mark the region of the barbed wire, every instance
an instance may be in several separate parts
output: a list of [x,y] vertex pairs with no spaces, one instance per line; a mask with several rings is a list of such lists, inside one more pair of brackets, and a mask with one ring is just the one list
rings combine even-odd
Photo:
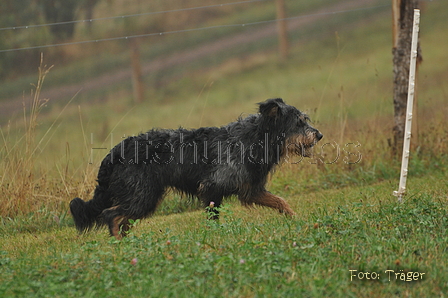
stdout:
[[86,23],[97,21],[107,20],[122,19],[126,18],[144,16],[160,14],[167,13],[187,11],[204,9],[220,7],[243,4],[258,2],[266,1],[268,0],[247,0],[245,1],[233,2],[218,4],[197,7],[185,8],[161,11],[143,13],[126,15],[108,17],[89,19],[69,21],[51,23],[43,24],[32,25],[20,26],[16,26],[0,28],[0,31],[10,30],[27,29],[43,27],[71,24]]
[[[244,23],[235,24],[219,25],[197,28],[185,29],[153,33],[134,35],[124,36],[90,40],[69,42],[63,43],[44,45],[35,46],[10,49],[0,50],[0,53],[29,50],[40,49],[63,46],[73,45],[111,41],[124,40],[136,38],[140,38],[154,36],[159,36],[171,34],[182,33],[197,31],[208,30],[220,28],[239,27],[251,26],[272,23],[279,21],[285,21],[297,19],[317,16],[339,14],[358,11],[367,10],[386,7],[391,7],[388,3],[387,5],[382,5],[345,10],[338,11],[317,13],[292,17],[285,18],[281,19],[274,19],[263,21]],[[263,0],[252,0],[255,1],[265,1]]]

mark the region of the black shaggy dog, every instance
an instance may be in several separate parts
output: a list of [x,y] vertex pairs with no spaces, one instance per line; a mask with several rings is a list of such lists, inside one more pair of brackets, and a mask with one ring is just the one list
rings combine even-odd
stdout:
[[95,226],[108,225],[111,235],[121,238],[130,227],[129,221],[146,217],[152,214],[162,200],[165,192],[171,188],[191,196],[196,196],[207,206],[214,202],[214,218],[218,217],[217,208],[225,197],[236,195],[243,205],[249,206],[253,204],[270,207],[288,215],[294,215],[293,211],[283,199],[268,192],[265,188],[268,174],[291,154],[307,157],[311,155],[311,148],[323,137],[320,132],[308,124],[308,117],[292,106],[285,104],[281,98],[267,100],[259,104],[259,113],[238,120],[222,127],[207,127],[189,130],[181,128],[176,130],[154,129],[134,137],[129,137],[113,148],[101,163],[98,175],[98,183],[92,200],[86,202],[79,198],[73,199],[69,206],[78,230],[82,232]]

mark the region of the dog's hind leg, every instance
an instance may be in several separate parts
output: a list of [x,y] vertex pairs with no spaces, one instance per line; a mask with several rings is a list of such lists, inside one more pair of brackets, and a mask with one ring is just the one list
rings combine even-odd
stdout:
[[240,197],[240,201],[245,205],[256,204],[262,206],[268,207],[279,210],[279,212],[291,216],[295,215],[295,212],[293,211],[285,200],[265,190],[258,193],[247,198]]
[[111,236],[115,236],[118,240],[127,234],[132,225],[128,220],[135,220],[147,217],[155,211],[158,205],[162,200],[165,189],[162,182],[157,179],[157,175],[150,173],[141,167],[130,167],[130,166],[117,173],[114,180],[110,183],[109,192],[111,194],[113,205],[103,211],[101,215],[104,223],[108,225]]
[[110,235],[118,239],[122,238],[124,232],[129,230],[129,221],[127,217],[123,215],[124,211],[121,206],[114,206],[103,211],[102,214],[104,220],[109,227]]
[[117,204],[113,207],[106,209],[101,213],[105,223],[109,226],[110,235],[120,239],[127,234],[132,225],[129,220],[141,219],[147,217],[153,213],[163,198],[164,189],[160,188],[157,191],[148,189],[144,190],[140,189],[139,192],[134,191],[134,192],[124,199],[116,199]]

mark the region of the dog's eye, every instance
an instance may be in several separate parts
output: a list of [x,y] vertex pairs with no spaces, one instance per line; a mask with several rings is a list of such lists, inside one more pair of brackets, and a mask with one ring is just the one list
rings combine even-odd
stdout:
[[307,124],[310,120],[311,119],[307,116],[309,115],[303,114],[299,116],[298,119],[300,124],[303,125]]

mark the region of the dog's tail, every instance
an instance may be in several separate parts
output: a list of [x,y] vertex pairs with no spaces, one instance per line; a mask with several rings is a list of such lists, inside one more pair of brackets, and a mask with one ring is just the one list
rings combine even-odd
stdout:
[[93,198],[87,202],[78,197],[74,198],[70,203],[70,211],[73,217],[76,227],[79,232],[83,232],[91,229],[95,226],[100,226],[104,224],[100,216],[102,211],[112,206],[112,202],[107,190],[109,183],[109,179],[113,169],[113,164],[106,161],[107,157],[106,157],[101,164],[98,176],[98,184],[96,187]]
[[103,210],[109,208],[111,204],[104,204],[106,203],[101,197],[101,195],[95,197],[91,200],[86,202],[78,197],[74,198],[70,203],[70,210],[74,220],[76,228],[79,232],[83,232],[89,230],[95,226],[101,226],[103,223],[100,218],[100,216]]

